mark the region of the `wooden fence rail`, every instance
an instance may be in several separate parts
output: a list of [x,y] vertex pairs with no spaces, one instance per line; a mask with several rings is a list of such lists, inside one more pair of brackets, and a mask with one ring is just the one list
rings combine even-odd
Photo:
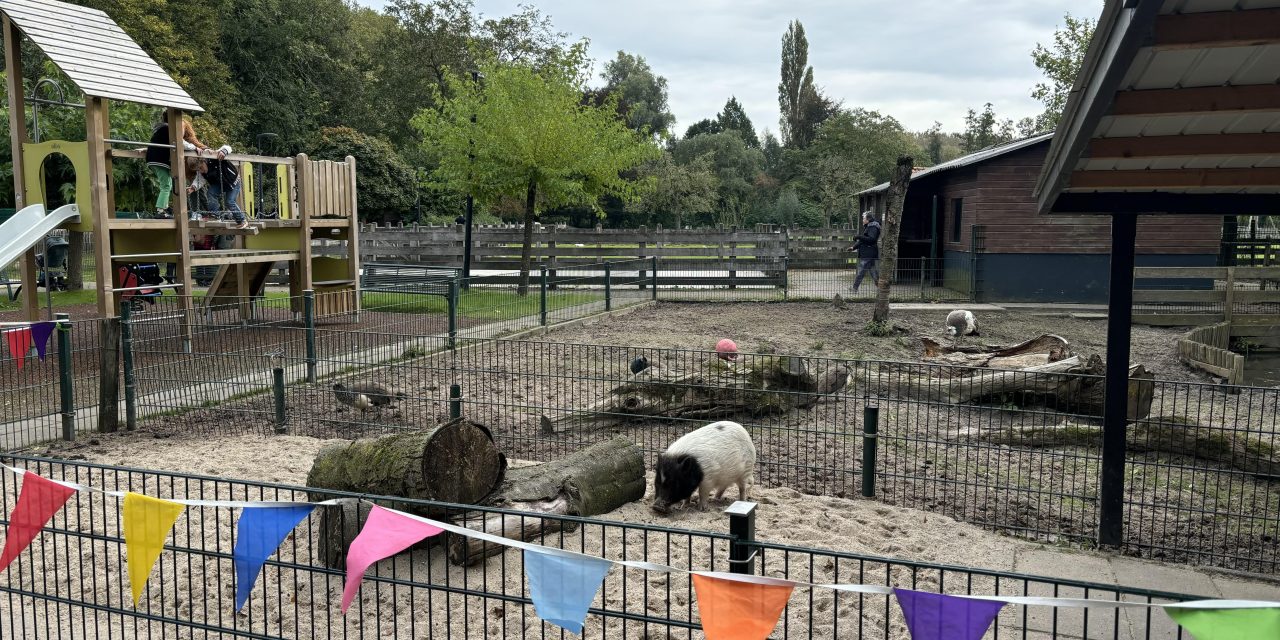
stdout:
[[1280,321],[1280,267],[1137,267],[1134,272],[1136,285],[1134,293],[1134,322],[1166,326],[1200,326],[1224,322],[1231,325],[1231,335],[1254,336],[1271,334]]

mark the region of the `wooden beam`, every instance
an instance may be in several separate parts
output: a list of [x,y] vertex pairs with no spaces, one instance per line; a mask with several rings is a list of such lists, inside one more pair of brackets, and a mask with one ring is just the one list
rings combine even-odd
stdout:
[[347,235],[348,245],[348,276],[352,280],[354,293],[353,310],[359,313],[361,302],[359,282],[360,268],[359,225],[358,208],[356,159],[352,156],[346,156],[345,161],[349,168],[349,176],[350,180],[347,192],[350,199],[350,224]]
[[318,195],[315,190],[315,166],[304,153],[296,156],[295,168],[298,196],[299,241],[298,254],[298,283],[300,292],[313,288],[311,239],[312,233],[311,217],[318,202]]
[[1055,214],[1173,214],[1196,215],[1269,215],[1280,207],[1280,194],[1252,193],[1179,193],[1145,192],[1067,192],[1058,195],[1047,212]]
[[174,147],[170,152],[171,172],[176,193],[171,205],[175,223],[175,231],[174,243],[179,254],[176,266],[175,277],[181,285],[179,304],[182,314],[184,352],[191,352],[195,318],[192,298],[195,292],[191,258],[190,225],[187,204],[187,180],[183,144],[183,110],[175,108],[169,108],[166,115],[169,126],[170,142]]
[[1088,154],[1090,158],[1145,158],[1195,156],[1226,156],[1249,155],[1253,156],[1280,155],[1280,133],[1246,133],[1242,134],[1186,135],[1103,138],[1095,138],[1090,143]]
[[1194,188],[1217,187],[1227,188],[1262,187],[1280,187],[1280,167],[1260,168],[1194,169],[1160,170],[1124,170],[1074,171],[1068,188],[1091,188],[1110,189],[1133,188]]
[[108,194],[110,178],[107,174],[107,153],[104,141],[109,133],[104,129],[106,101],[100,98],[86,97],[86,139],[88,144],[92,213],[95,234],[94,243],[96,270],[98,311],[100,318],[110,318],[116,315],[114,288],[115,269],[111,258],[112,248],[110,224],[111,213]]
[[1155,21],[1153,48],[1159,50],[1196,49],[1257,46],[1280,43],[1280,8],[1254,9],[1159,15]]
[[1221,112],[1261,112],[1280,111],[1280,86],[1274,84],[1258,85],[1225,86],[1173,89],[1157,89],[1122,91],[1116,93],[1109,116],[1124,116],[1182,115]]

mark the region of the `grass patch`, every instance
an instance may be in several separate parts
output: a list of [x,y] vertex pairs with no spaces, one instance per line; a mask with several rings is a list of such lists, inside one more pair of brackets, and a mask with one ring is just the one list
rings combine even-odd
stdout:
[[[84,290],[62,291],[53,291],[52,296],[53,305],[55,308],[85,304],[94,304],[97,300],[97,291],[89,288]],[[8,292],[0,288],[0,311],[7,311],[18,310],[22,308],[22,296],[15,300],[9,299]],[[46,297],[46,291],[39,288],[38,293],[39,304],[44,308]]]
[[[514,291],[474,289],[460,293],[458,315],[473,319],[492,320],[530,316],[540,312],[540,301],[538,291],[531,291],[527,296],[519,296]],[[362,296],[362,308],[368,311],[423,314],[447,314],[447,300],[443,296],[371,292],[364,292]],[[603,292],[568,291],[562,290],[547,293],[547,311],[551,312],[568,307],[602,301],[604,297]]]

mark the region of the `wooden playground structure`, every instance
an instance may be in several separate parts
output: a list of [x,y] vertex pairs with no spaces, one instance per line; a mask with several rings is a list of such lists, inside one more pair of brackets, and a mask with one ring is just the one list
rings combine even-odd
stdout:
[[[122,280],[119,267],[126,264],[163,263],[176,265],[174,282],[152,288],[173,289],[186,318],[198,307],[239,302],[240,313],[248,320],[248,300],[263,295],[268,275],[276,262],[288,264],[290,292],[298,302],[305,291],[316,291],[316,314],[333,315],[359,311],[359,234],[355,159],[349,156],[342,162],[310,160],[304,153],[290,158],[232,154],[225,157],[237,165],[244,184],[241,207],[249,217],[250,227],[237,230],[224,221],[190,220],[184,188],[189,182],[184,158],[201,157],[199,152],[184,152],[181,142],[183,117],[204,110],[104,12],[50,0],[0,0],[0,19],[3,27],[16,208],[43,203],[42,165],[54,152],[67,156],[76,170],[78,219],[63,227],[95,234],[97,313],[102,319],[117,316],[123,296],[132,290]],[[129,102],[162,108],[170,131],[169,151],[175,192],[172,218],[144,219],[116,217],[112,163],[117,160],[143,161],[146,142],[111,139],[109,102]],[[25,98],[20,44],[24,36],[52,61],[84,94],[84,105]],[[25,111],[34,103],[85,110],[85,142],[57,141],[31,142]],[[270,220],[254,219],[254,164],[274,167],[279,216]],[[36,320],[38,312],[36,251],[33,244],[20,259],[23,306],[27,320]],[[232,249],[192,250],[192,235],[234,236]],[[203,299],[196,294],[194,268],[217,265],[217,273]],[[346,250],[312,256],[316,243],[344,245]]]

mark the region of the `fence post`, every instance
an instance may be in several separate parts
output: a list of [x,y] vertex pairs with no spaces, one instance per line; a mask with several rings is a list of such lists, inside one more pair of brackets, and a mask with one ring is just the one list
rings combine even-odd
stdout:
[[121,303],[120,315],[121,323],[121,343],[123,370],[126,418],[126,430],[133,431],[136,427],[136,401],[135,376],[132,349],[133,344],[131,320],[132,304],[126,301]]
[[658,298],[658,256],[655,255],[650,258],[651,262],[651,299],[656,301]]
[[605,311],[611,311],[612,307],[611,284],[611,267],[608,263],[604,263],[604,270],[605,302]]
[[59,322],[57,328],[60,402],[63,436],[64,440],[71,441],[75,440],[75,414],[73,364],[71,341],[71,326],[69,314],[59,313],[55,315]]
[[305,338],[307,382],[313,384],[317,381],[317,364],[315,322],[315,292],[311,288],[303,291]]
[[783,256],[783,291],[784,301],[789,299],[789,256]]
[[970,302],[975,303],[978,301],[978,277],[977,273],[978,263],[978,245],[979,229],[978,225],[972,225],[971,230],[970,255],[970,271],[969,278],[970,282],[969,293]]
[[449,409],[451,419],[459,419],[462,415],[462,401],[461,388],[459,384],[451,384],[450,389]]
[[453,351],[456,347],[457,325],[457,317],[460,298],[460,287],[457,277],[450,281],[449,289],[448,310],[448,323],[449,347]]
[[276,434],[284,434],[286,431],[286,412],[285,393],[284,370],[282,367],[274,367],[273,372],[274,418],[274,430]]
[[[642,292],[646,286],[646,274],[642,266],[638,274],[639,288]],[[640,240],[639,245],[639,256],[638,256],[641,266],[645,257],[646,242]]]
[[755,540],[757,503],[739,500],[730,505],[724,512],[729,516],[729,532],[732,537],[730,544],[729,555],[730,571],[734,573],[751,575],[755,573],[755,562],[756,550],[752,544]]
[[540,326],[547,326],[547,295],[548,275],[545,265],[540,272]]
[[863,433],[862,495],[862,496],[870,498],[875,496],[875,481],[877,450],[879,411],[878,406],[864,406]]
[[1227,273],[1225,287],[1224,314],[1224,321],[1229,324],[1233,321],[1235,297],[1235,267],[1226,267]]

